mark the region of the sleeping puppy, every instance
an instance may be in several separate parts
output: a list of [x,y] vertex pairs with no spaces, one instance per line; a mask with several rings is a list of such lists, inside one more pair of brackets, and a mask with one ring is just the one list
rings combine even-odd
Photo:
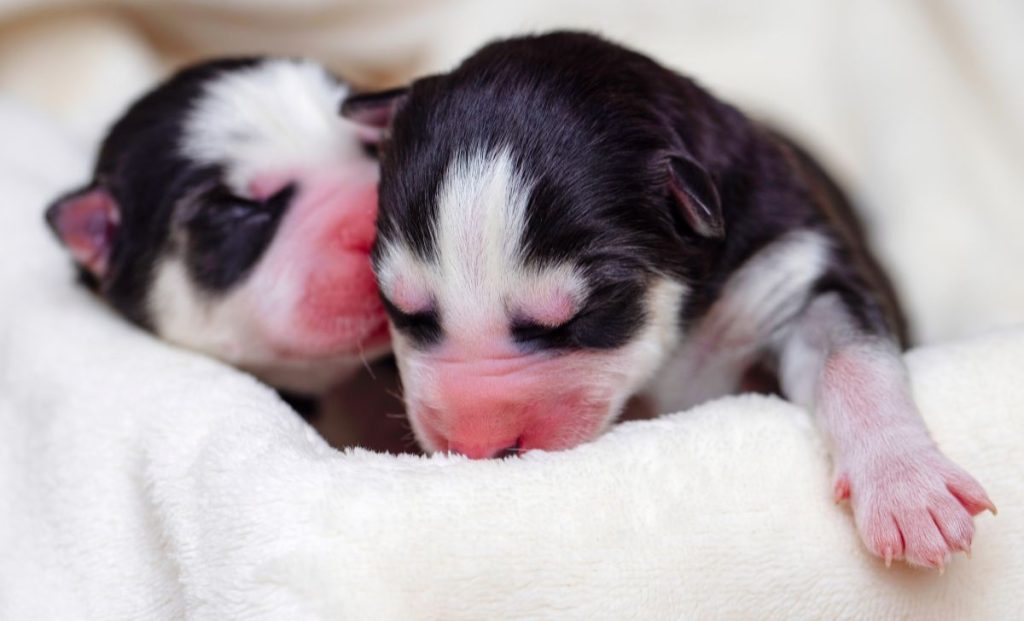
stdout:
[[337,107],[348,92],[346,85],[312,62],[292,59],[252,58],[211,61],[184,69],[141,98],[117,121],[102,144],[91,181],[53,203],[45,213],[48,223],[79,266],[83,280],[129,320],[169,341],[210,355],[250,371],[279,388],[317,394],[387,349],[387,325],[369,262],[376,213],[378,165],[364,145],[374,140],[374,132],[337,117]]
[[863,541],[878,556],[941,569],[952,552],[969,550],[973,532],[972,515],[995,508],[978,482],[943,455],[929,436],[913,400],[901,354],[905,336],[895,296],[867,248],[846,198],[816,163],[795,145],[708,94],[695,83],[638,54],[586,34],[558,33],[506,40],[486,46],[450,73],[418,80],[406,91],[350,98],[342,108],[347,117],[391,127],[383,149],[378,234],[372,260],[388,313],[411,423],[424,448],[482,458],[530,449],[564,449],[592,439],[613,422],[630,394],[647,393],[663,411],[674,411],[737,389],[748,368],[763,362],[773,366],[785,396],[814,410],[834,457],[836,499],[849,498]]

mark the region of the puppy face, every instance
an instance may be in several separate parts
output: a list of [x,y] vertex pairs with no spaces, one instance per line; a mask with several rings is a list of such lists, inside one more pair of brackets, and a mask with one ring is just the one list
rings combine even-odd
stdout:
[[[636,230],[596,218],[586,223],[570,217],[571,207],[545,204],[537,180],[521,168],[509,148],[456,155],[443,170],[434,203],[431,231],[421,246],[402,233],[411,222],[392,228],[378,246],[375,265],[391,319],[409,414],[420,441],[431,450],[454,450],[473,457],[486,457],[506,447],[555,449],[572,446],[599,433],[675,344],[682,284],[638,257],[608,251],[638,234]],[[557,231],[559,244],[539,245],[539,236]],[[544,218],[552,219],[547,226],[530,226]],[[573,242],[597,235],[580,248]]]
[[[713,187],[655,110],[636,94],[631,78],[619,79],[598,99],[590,92],[586,75],[560,75],[546,70],[549,54],[574,50],[542,50],[531,41],[510,41],[484,48],[452,73],[416,82],[408,93],[386,104],[396,111],[383,162],[379,227],[374,266],[389,315],[409,414],[419,441],[430,450],[452,450],[474,457],[489,457],[507,449],[566,448],[595,437],[619,412],[626,400],[648,380],[678,342],[689,281],[700,277],[700,260],[721,230],[721,214]],[[383,106],[382,102],[366,100],[346,106],[354,117]]]
[[92,183],[55,203],[47,213],[51,225],[79,263],[85,277],[119,312],[165,339],[204,352],[253,371],[277,386],[302,390],[321,390],[387,344],[386,324],[368,259],[374,236],[378,166],[359,142],[355,125],[337,117],[335,110],[348,89],[315,64],[278,58],[209,62],[183,71],[141,99],[115,124],[102,147]]

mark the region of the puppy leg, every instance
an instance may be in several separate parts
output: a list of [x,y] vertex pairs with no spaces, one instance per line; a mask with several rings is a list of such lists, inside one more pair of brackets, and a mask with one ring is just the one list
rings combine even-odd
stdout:
[[894,340],[858,326],[844,301],[834,292],[815,297],[785,333],[778,346],[781,386],[789,399],[813,409],[832,452],[835,474],[835,500],[849,499],[860,535],[871,552],[885,559],[887,565],[894,559],[942,570],[952,552],[969,552],[973,534],[973,514],[996,509],[979,482],[944,456],[930,436],[912,398],[906,369]]

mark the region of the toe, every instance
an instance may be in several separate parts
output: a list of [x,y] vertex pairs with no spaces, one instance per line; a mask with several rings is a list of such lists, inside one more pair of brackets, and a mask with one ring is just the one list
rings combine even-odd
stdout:
[[896,521],[903,536],[905,544],[905,559],[910,564],[941,569],[943,568],[949,556],[950,548],[928,509],[923,507],[903,511],[896,516]]
[[961,470],[957,469],[946,476],[948,491],[956,497],[967,511],[973,516],[987,510],[996,515],[997,509],[981,485],[970,475]]
[[885,560],[886,566],[890,565],[892,560],[899,560],[904,558],[905,547],[902,535],[896,521],[889,511],[875,510],[858,519],[860,534],[867,548],[874,554]]
[[941,498],[935,500],[931,505],[929,512],[936,527],[942,535],[951,551],[969,551],[974,533],[973,521],[966,508],[953,498]]

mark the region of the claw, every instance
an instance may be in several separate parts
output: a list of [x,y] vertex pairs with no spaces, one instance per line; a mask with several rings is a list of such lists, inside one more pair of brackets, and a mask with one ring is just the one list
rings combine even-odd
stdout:
[[893,552],[891,547],[886,547],[884,552],[884,556],[885,564],[886,568],[890,568],[892,563],[893,556]]
[[973,558],[972,557],[972,551],[970,546],[969,546],[964,550],[965,556],[969,559]]

